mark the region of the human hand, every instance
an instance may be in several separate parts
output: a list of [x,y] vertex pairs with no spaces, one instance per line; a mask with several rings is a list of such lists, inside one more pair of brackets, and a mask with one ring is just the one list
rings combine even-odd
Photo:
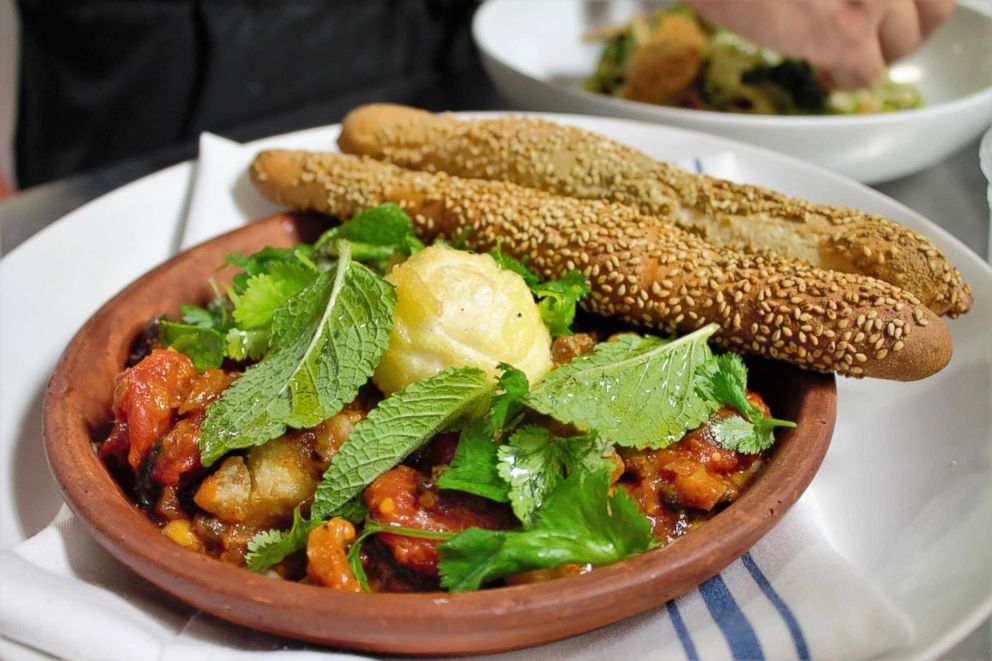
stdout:
[[829,85],[841,88],[865,87],[883,74],[887,64],[912,52],[953,12],[954,0],[687,0],[687,4],[707,20],[727,28],[750,40],[787,55],[807,59],[824,74]]

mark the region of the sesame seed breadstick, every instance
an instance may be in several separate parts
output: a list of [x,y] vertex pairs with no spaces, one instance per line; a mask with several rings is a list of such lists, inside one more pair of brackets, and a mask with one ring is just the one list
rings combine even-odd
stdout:
[[954,267],[928,238],[886,218],[841,207],[816,204],[762,188],[693,174],[670,164],[656,161],[637,150],[590,132],[537,119],[507,118],[467,121],[403,106],[376,104],[355,109],[344,119],[339,145],[344,152],[373,156],[409,168],[446,172],[459,176],[502,180],[578,198],[612,200],[633,206],[647,216],[664,217],[718,245],[752,253],[768,253],[806,261],[821,268],[872,276],[911,292],[936,313],[955,317],[971,308],[970,290]]
[[816,370],[903,380],[921,379],[943,368],[951,357],[951,337],[945,324],[913,295],[874,278],[821,270],[807,264],[771,256],[747,255],[713,245],[671,224],[657,222],[622,204],[565,197],[500,181],[477,180],[404,169],[367,158],[338,154],[274,150],[259,153],[251,167],[252,182],[269,198],[299,210],[312,210],[347,218],[365,208],[386,202],[398,203],[410,213],[421,238],[454,237],[470,226],[467,243],[476,250],[490,250],[500,238],[505,252],[524,259],[541,277],[556,278],[575,268],[588,275],[593,289],[584,306],[591,311],[660,330],[688,332],[712,321],[722,325],[715,340],[728,348],[785,360]]

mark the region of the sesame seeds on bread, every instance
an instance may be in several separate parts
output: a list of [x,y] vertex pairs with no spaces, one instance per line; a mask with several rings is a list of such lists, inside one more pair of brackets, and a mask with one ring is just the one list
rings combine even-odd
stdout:
[[821,269],[806,263],[770,255],[746,254],[714,245],[670,223],[662,223],[620,203],[562,196],[506,182],[466,178],[401,168],[366,158],[338,154],[274,150],[259,153],[251,167],[252,182],[269,198],[299,210],[312,210],[347,218],[365,208],[386,202],[396,202],[410,213],[419,235],[426,239],[457,236],[469,226],[468,246],[488,251],[501,239],[503,250],[528,262],[544,278],[560,277],[574,267],[589,276],[593,291],[584,304],[591,311],[657,330],[687,332],[713,321],[722,327],[714,340],[728,348],[784,360],[815,370],[901,380],[921,379],[945,367],[952,353],[949,328],[913,294],[873,277]]
[[673,165],[656,161],[635,149],[591,132],[538,119],[508,117],[468,121],[398,105],[374,104],[354,109],[344,120],[339,145],[344,152],[367,155],[409,168],[491,180],[503,180],[571,197],[614,201],[630,206],[660,222],[670,221],[705,238],[710,243],[752,254],[770,254],[801,260],[824,269],[871,276],[895,285],[911,293],[938,315],[956,316],[967,312],[972,302],[969,286],[930,239],[889,219],[842,207],[817,204],[758,187],[692,174]]

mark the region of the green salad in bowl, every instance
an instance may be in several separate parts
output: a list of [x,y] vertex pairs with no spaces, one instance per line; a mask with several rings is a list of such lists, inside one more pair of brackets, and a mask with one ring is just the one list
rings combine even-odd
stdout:
[[728,30],[708,23],[686,6],[677,5],[644,17],[635,17],[626,25],[597,30],[589,36],[604,41],[604,47],[595,71],[584,83],[588,91],[636,101],[695,109],[742,113],[791,115],[804,114],[862,114],[920,108],[924,101],[914,85],[896,82],[886,75],[869,88],[854,90],[828,90],[816,69],[804,60],[786,57],[757,45]]

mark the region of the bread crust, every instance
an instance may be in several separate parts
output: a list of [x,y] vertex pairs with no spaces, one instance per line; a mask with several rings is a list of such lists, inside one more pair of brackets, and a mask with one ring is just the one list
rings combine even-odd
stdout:
[[943,368],[951,358],[951,336],[945,324],[912,294],[874,278],[819,269],[804,263],[765,255],[747,255],[713,245],[671,224],[658,222],[625,205],[560,196],[506,182],[461,178],[444,174],[409,170],[367,158],[339,154],[272,150],[259,153],[251,167],[251,181],[269,198],[298,210],[312,210],[347,218],[365,208],[387,202],[397,203],[410,213],[418,233],[427,241],[438,236],[452,238],[471,228],[466,244],[477,250],[490,250],[501,240],[503,251],[523,259],[544,278],[558,278],[574,268],[588,275],[593,291],[584,304],[590,311],[668,332],[687,332],[713,321],[722,326],[714,340],[728,348],[789,361],[814,370],[901,380],[921,379]]
[[356,108],[344,120],[339,145],[343,151],[382,159],[408,168],[447,172],[458,176],[502,180],[577,198],[610,200],[633,206],[644,215],[668,219],[715,244],[753,254],[772,254],[806,261],[821,268],[876,277],[913,293],[935,313],[954,317],[968,311],[972,302],[969,286],[962,282],[960,275],[930,239],[890,219],[838,206],[816,204],[762,188],[693,174],[673,165],[654,160],[639,151],[591,132],[542,120],[511,117],[469,121],[390,104],[375,104]]

